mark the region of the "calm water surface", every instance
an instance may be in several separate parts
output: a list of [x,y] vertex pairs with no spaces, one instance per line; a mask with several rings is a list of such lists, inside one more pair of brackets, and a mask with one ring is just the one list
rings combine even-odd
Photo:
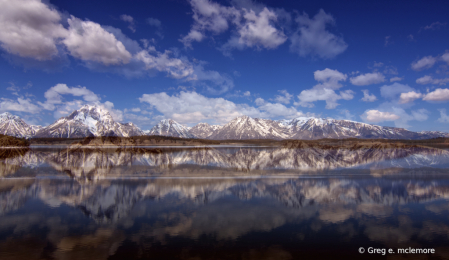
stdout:
[[[165,148],[143,149],[57,149],[39,148],[27,150],[0,149],[0,259],[311,259],[353,258],[424,259],[449,259],[449,151],[431,148],[377,149],[370,147],[355,150],[347,149],[304,149],[232,147],[220,147],[195,149]],[[435,254],[398,254],[397,248],[435,248]],[[359,248],[393,249],[396,253],[359,254]]]

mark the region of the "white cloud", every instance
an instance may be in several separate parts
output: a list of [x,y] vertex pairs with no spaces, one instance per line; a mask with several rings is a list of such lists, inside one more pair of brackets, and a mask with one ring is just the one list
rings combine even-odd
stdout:
[[11,111],[30,113],[34,114],[39,112],[42,110],[38,106],[34,104],[31,100],[27,98],[27,99],[20,97],[15,100],[17,101],[5,98],[0,98],[0,112]]
[[233,25],[231,38],[220,49],[226,55],[230,55],[231,49],[237,49],[241,50],[247,47],[254,47],[258,49],[266,48],[267,49],[273,49],[284,43],[287,39],[282,30],[276,28],[278,17],[278,13],[260,5],[253,4],[236,7],[232,6],[223,6],[217,3],[206,0],[190,0],[193,12],[193,16],[194,22],[189,33],[180,40],[186,47],[192,47],[192,42],[200,42],[206,38],[206,34],[210,32],[215,35],[225,32]]
[[247,109],[249,106],[242,105],[238,105],[222,98],[209,98],[195,92],[186,92],[182,91],[177,95],[169,96],[164,92],[152,94],[144,94],[139,98],[140,102],[145,102],[149,104],[166,117],[169,118],[176,118],[181,123],[197,123],[205,119],[210,119],[217,123],[225,123],[238,116],[245,115],[254,115],[260,112],[256,109]]
[[305,90],[301,92],[298,96],[299,102],[296,102],[293,104],[305,107],[314,107],[313,102],[318,101],[325,101],[326,103],[325,109],[335,109],[339,105],[336,100],[342,99],[349,100],[353,98],[354,92],[350,90],[340,91],[340,95],[335,92],[334,90],[326,88],[320,89],[316,89],[312,88],[314,89]]
[[375,123],[385,121],[392,121],[396,120],[400,118],[399,116],[389,112],[382,112],[378,110],[370,110],[366,111],[364,116],[368,122],[372,122]]
[[350,78],[350,82],[354,85],[361,86],[375,84],[380,83],[385,81],[385,78],[383,74],[378,72],[374,72],[376,73],[368,73],[364,74],[354,77]]
[[138,53],[135,56],[136,59],[144,62],[146,70],[150,70],[154,69],[162,72],[166,72],[169,76],[177,79],[186,78],[190,76],[194,73],[194,69],[192,65],[188,61],[177,58],[171,57],[172,52],[167,50],[164,53],[153,51],[151,53],[147,50],[143,50]]
[[401,93],[399,99],[399,103],[402,104],[413,102],[415,100],[423,97],[424,96],[420,93],[414,92],[416,91],[410,91],[412,92]]
[[120,17],[121,20],[127,22],[129,24],[128,27],[132,32],[135,32],[136,30],[135,22],[132,16],[124,14],[123,13]]
[[347,75],[340,72],[338,71],[327,68],[323,70],[318,70],[314,72],[314,77],[317,81],[325,83],[330,83],[328,84],[322,85],[322,87],[332,88],[333,89],[337,89],[341,87],[341,85],[337,82],[341,81],[345,81],[347,79]]
[[441,60],[449,64],[449,52],[447,52],[441,56]]
[[394,78],[390,78],[390,82],[394,82],[401,81],[405,78],[401,77],[392,77]]
[[335,25],[335,20],[331,15],[327,14],[321,9],[311,20],[305,12],[294,20],[298,23],[299,27],[298,31],[291,36],[291,41],[290,50],[304,57],[309,55],[313,56],[317,56],[324,59],[328,59],[333,58],[346,50],[348,46],[345,42],[342,37],[331,33],[326,29],[326,25]]
[[413,70],[418,71],[425,69],[428,69],[434,66],[434,65],[437,61],[437,57],[427,56],[425,57],[424,57],[419,60],[412,63],[411,66]]
[[398,83],[394,83],[391,85],[385,85],[380,88],[382,98],[383,97],[389,99],[397,99],[401,93],[415,91],[414,89],[407,85],[402,84]]
[[179,94],[170,96],[164,92],[152,94],[145,94],[139,98],[140,102],[148,103],[167,118],[172,118],[181,123],[191,124],[203,121],[208,120],[212,123],[226,123],[238,116],[247,115],[252,117],[269,118],[283,117],[284,118],[305,115],[294,108],[288,108],[281,104],[266,102],[260,98],[256,101],[257,107],[253,107],[246,104],[238,104],[222,98],[209,98],[195,92],[187,92],[181,91]]
[[275,97],[275,101],[276,101],[283,104],[288,104],[290,103],[290,99],[294,96],[287,92],[287,90],[277,90],[283,95],[276,95]]
[[449,101],[449,89],[443,89],[439,88],[429,93],[424,96],[423,100],[428,101]]
[[362,90],[362,91],[364,95],[364,97],[360,100],[367,102],[373,102],[377,100],[377,98],[374,94],[370,94],[369,91],[370,90]]
[[243,93],[243,96],[247,97],[251,95],[250,91],[247,91]]
[[200,42],[206,37],[205,34],[208,30],[216,34],[221,33],[225,31],[229,28],[228,19],[234,19],[240,16],[240,14],[235,8],[222,6],[216,3],[212,2],[208,0],[189,0],[192,7],[194,23],[189,33],[180,40],[186,47],[191,47],[192,42],[196,41]]
[[265,8],[257,15],[253,10],[242,9],[242,14],[245,22],[237,25],[238,29],[238,40],[231,39],[223,48],[226,49],[234,47],[240,49],[244,46],[249,47],[255,47],[259,48],[263,47],[267,49],[273,49],[284,43],[287,39],[284,33],[273,26],[272,23],[276,21],[277,17],[276,13]]
[[298,96],[299,102],[295,102],[294,105],[298,106],[308,107],[312,107],[314,106],[313,102],[318,101],[326,101],[326,109],[334,109],[339,105],[336,100],[342,99],[349,100],[354,97],[354,92],[350,90],[340,91],[340,94],[337,94],[334,90],[341,88],[343,84],[340,84],[340,81],[344,81],[347,79],[347,75],[340,72],[336,70],[332,70],[327,68],[324,70],[318,70],[314,72],[314,78],[320,83],[316,85],[311,89],[303,90]]
[[83,21],[73,16],[67,20],[69,24],[68,35],[63,41],[72,56],[76,57],[85,61],[91,61],[103,63],[104,65],[123,64],[129,63],[132,56],[126,49],[122,42],[118,41],[112,33],[108,32],[98,24],[90,21]]
[[439,122],[444,123],[449,123],[449,115],[447,115],[446,110],[447,109],[440,109],[438,110],[440,113],[440,118],[438,120]]
[[65,95],[82,96],[85,102],[96,102],[101,99],[93,92],[85,87],[74,87],[70,88],[65,84],[57,84],[46,91],[44,95],[46,99],[45,103],[38,102],[44,109],[49,110],[53,110],[56,108],[55,105],[64,103],[61,95]]
[[7,52],[24,57],[40,60],[48,60],[58,55],[57,44],[58,40],[66,36],[67,32],[60,23],[61,17],[58,11],[46,5],[39,0],[0,0],[0,39],[1,45]]
[[440,85],[444,85],[448,83],[449,82],[449,78],[437,79],[435,79],[431,76],[427,75],[422,77],[416,80],[416,83],[424,85],[429,84]]

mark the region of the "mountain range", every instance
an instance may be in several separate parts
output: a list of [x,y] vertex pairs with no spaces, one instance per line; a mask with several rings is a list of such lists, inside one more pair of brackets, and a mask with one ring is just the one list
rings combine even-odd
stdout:
[[132,123],[120,123],[115,121],[107,110],[101,107],[93,105],[86,105],[74,111],[66,117],[62,117],[52,124],[45,127],[27,124],[24,120],[7,112],[0,114],[0,134],[8,135],[23,138],[79,138],[93,136],[119,136],[124,137],[144,135],[156,135],[189,138],[197,138],[219,140],[268,139],[296,139],[347,138],[370,138],[393,139],[424,139],[440,137],[449,137],[449,133],[433,131],[414,132],[401,128],[378,126],[354,121],[306,117],[300,117],[288,120],[272,120],[240,116],[223,125],[210,125],[206,123],[200,123],[193,127],[183,125],[171,119],[162,120],[150,130],[142,130]]

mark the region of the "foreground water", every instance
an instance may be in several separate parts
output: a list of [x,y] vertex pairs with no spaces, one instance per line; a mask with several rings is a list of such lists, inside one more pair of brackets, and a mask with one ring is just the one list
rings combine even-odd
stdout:
[[[60,149],[0,150],[0,259],[255,259],[362,258],[421,259],[449,259],[449,151],[420,147],[381,149],[370,147],[359,149],[305,149],[228,147],[224,148],[179,149]],[[412,254],[409,249],[435,249],[434,253]],[[408,248],[407,253],[397,251]]]

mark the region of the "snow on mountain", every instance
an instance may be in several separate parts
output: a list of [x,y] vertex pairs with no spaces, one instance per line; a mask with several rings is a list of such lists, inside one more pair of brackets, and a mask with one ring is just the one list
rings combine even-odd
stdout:
[[96,106],[86,105],[66,116],[59,119],[51,125],[46,127],[28,125],[19,117],[6,113],[0,114],[0,133],[17,137],[42,137],[75,138],[91,136],[116,136],[157,135],[187,138],[198,138],[219,140],[230,139],[298,139],[345,138],[370,138],[393,139],[424,139],[440,137],[449,137],[449,133],[434,131],[413,132],[402,128],[385,127],[347,120],[342,120],[307,117],[300,117],[288,120],[271,120],[242,116],[234,119],[225,125],[210,125],[206,123],[200,123],[193,127],[188,127],[169,119],[162,120],[150,130],[142,131],[132,123],[121,124],[115,121],[106,109]]
[[138,127],[131,123],[122,124],[114,121],[108,111],[98,106],[90,105],[85,105],[78,110],[76,110],[66,117],[62,117],[52,124],[38,131],[35,137],[45,137],[72,138],[92,136],[121,136],[126,137],[136,135],[143,135],[143,132]]
[[424,134],[430,136],[431,136],[431,138],[445,137],[449,137],[449,133],[438,131],[422,131],[417,133]]
[[7,112],[0,114],[0,134],[1,134],[22,138],[29,138],[33,136],[38,128],[42,126],[31,126],[27,124],[24,120],[17,116],[15,116]]
[[420,139],[429,138],[427,135],[414,132],[401,128],[385,127],[347,120],[326,119],[318,118],[297,118],[287,122],[283,122],[283,125],[289,128],[290,136],[291,139],[309,139],[332,138],[376,138],[399,139]]
[[180,124],[175,121],[171,119],[165,119],[163,120],[162,120],[148,132],[145,134],[150,135],[170,136],[174,137],[191,138],[195,138],[195,136],[188,131],[192,128]]
[[209,137],[210,136],[216,131],[222,128],[222,126],[218,125],[210,125],[207,123],[200,123],[190,129],[189,132],[190,133],[194,135],[195,137],[204,139]]
[[289,137],[287,129],[279,122],[271,120],[260,119],[258,118],[254,119],[250,117],[246,116],[242,116],[236,118],[220,128],[211,135],[208,139],[284,139]]

